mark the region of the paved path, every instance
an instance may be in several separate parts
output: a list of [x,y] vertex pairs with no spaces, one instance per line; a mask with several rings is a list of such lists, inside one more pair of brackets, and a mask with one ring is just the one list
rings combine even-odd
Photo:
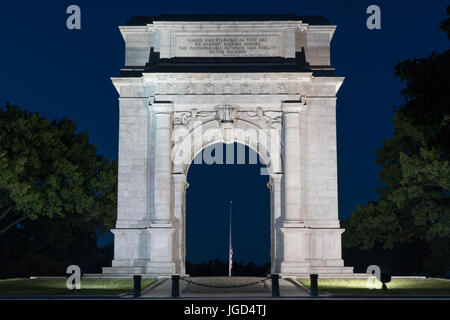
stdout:
[[[180,297],[191,298],[207,297],[214,298],[224,297],[233,298],[231,297],[241,298],[245,297],[250,298],[267,298],[271,297],[271,288],[272,284],[270,279],[254,277],[188,277],[186,281],[180,280]],[[309,292],[300,285],[291,279],[279,279],[280,297],[304,297],[309,296]],[[152,286],[142,292],[142,297],[166,298],[171,297],[171,289],[172,283],[171,279],[162,279]],[[226,287],[224,288],[213,288],[215,287]]]

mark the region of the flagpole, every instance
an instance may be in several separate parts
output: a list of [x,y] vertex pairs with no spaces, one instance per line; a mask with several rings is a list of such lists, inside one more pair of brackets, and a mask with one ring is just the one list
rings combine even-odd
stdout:
[[230,214],[229,222],[230,220],[229,231],[229,277],[231,277],[232,261],[232,201],[230,201],[230,209],[229,216]]

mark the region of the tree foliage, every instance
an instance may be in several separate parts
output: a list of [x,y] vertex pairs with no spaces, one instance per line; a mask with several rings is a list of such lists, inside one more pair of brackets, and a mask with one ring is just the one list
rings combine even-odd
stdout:
[[[406,60],[397,64],[395,71],[396,76],[405,83],[405,87],[401,92],[405,100],[404,104],[395,108],[393,137],[382,142],[382,147],[378,150],[376,163],[382,166],[379,182],[384,186],[378,189],[379,201],[370,203],[364,206],[359,205],[344,224],[346,231],[344,235],[344,247],[358,247],[368,250],[380,245],[385,249],[394,249],[406,243],[416,246],[420,243],[426,244],[428,255],[422,257],[421,265],[417,267],[420,271],[435,274],[450,271],[450,195],[449,191],[450,179],[449,148],[450,128],[450,50],[439,54],[433,53],[429,57]],[[449,34],[448,18],[440,27]]]
[[[90,143],[86,132],[78,132],[75,123],[66,118],[50,121],[36,113],[29,112],[19,107],[7,104],[5,108],[0,108],[0,236],[2,256],[6,258],[6,252],[11,263],[24,265],[29,261],[36,263],[48,261],[63,265],[73,257],[87,257],[89,253],[74,254],[79,248],[96,253],[97,247],[97,235],[107,231],[112,227],[116,217],[117,163],[109,161],[106,157],[97,154],[97,149]],[[46,263],[46,268],[52,264]]]

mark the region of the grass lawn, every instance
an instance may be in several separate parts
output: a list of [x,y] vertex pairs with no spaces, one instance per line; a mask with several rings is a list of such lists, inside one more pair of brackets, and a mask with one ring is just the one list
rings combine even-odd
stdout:
[[[388,291],[384,293],[381,289],[382,283],[377,281],[377,285],[375,289],[368,289],[367,284],[367,279],[318,279],[318,288],[319,292],[326,292],[337,295],[352,295],[356,294],[369,295],[450,295],[450,280],[442,279],[392,279],[387,285]],[[310,281],[309,279],[298,279],[296,280],[309,289]]]
[[[123,293],[132,293],[133,289],[133,280],[129,279],[81,279],[81,290],[68,290],[66,286],[66,278],[48,279],[30,279],[20,278],[18,279],[10,279],[0,280],[0,296],[5,295],[117,295]],[[157,281],[153,279],[143,279],[141,284],[142,290]]]

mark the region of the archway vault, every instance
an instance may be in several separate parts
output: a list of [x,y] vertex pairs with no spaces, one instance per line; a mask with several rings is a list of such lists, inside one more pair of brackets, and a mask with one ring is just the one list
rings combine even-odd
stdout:
[[[220,112],[223,106],[218,106],[215,118],[209,119],[202,122],[198,121],[189,128],[189,122],[184,122],[181,127],[174,126],[173,138],[175,142],[172,149],[173,175],[173,191],[174,197],[173,212],[176,219],[176,232],[174,236],[174,253],[177,257],[178,264],[176,268],[181,273],[185,273],[186,247],[186,204],[187,174],[190,166],[196,156],[209,146],[218,143],[238,143],[248,146],[258,154],[266,165],[267,171],[260,173],[270,175],[268,185],[270,192],[270,224],[271,228],[270,239],[271,246],[270,251],[272,272],[276,272],[276,264],[280,259],[281,252],[278,252],[276,244],[277,235],[280,231],[278,220],[281,216],[281,158],[281,126],[271,123],[261,127],[257,121],[266,121],[263,117],[264,111],[257,108],[255,114],[257,118],[255,122],[246,120],[244,114],[241,119],[237,112],[233,115],[222,115],[226,120],[221,119]],[[230,107],[227,112],[232,112]]]
[[[210,145],[217,143],[223,143],[228,144],[236,142],[247,146],[256,151],[266,165],[269,174],[282,173],[281,165],[282,161],[281,146],[281,126],[279,122],[273,123],[265,123],[263,127],[259,122],[267,120],[261,115],[265,112],[259,106],[251,117],[258,118],[252,121],[245,118],[245,115],[238,116],[235,114],[231,120],[225,121],[221,120],[219,116],[202,121],[193,119],[181,124],[175,120],[172,140],[174,141],[172,151],[173,173],[186,174],[190,165],[197,154]],[[175,117],[184,115],[191,112],[175,112]],[[268,113],[276,114],[281,120],[281,112],[277,112],[269,111]],[[214,111],[203,111],[211,114],[214,115]],[[216,109],[220,110],[223,106],[217,106]],[[247,115],[253,113],[246,111]],[[194,109],[196,114],[198,109]]]

